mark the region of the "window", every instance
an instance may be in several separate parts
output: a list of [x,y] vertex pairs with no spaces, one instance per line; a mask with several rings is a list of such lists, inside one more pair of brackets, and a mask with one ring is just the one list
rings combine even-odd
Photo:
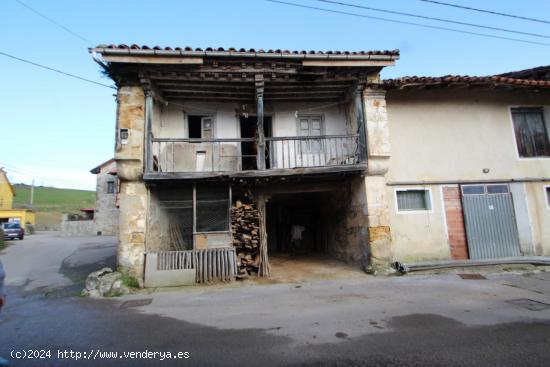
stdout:
[[196,232],[204,232],[229,231],[229,211],[230,207],[229,190],[227,186],[201,185],[196,185]]
[[545,122],[542,108],[513,108],[512,115],[515,135],[518,151],[520,157],[550,157],[550,140],[547,127]]
[[462,191],[464,195],[481,195],[485,193],[485,190],[483,185],[464,185],[466,186],[462,186]]
[[[319,136],[323,135],[323,131],[322,116],[300,116],[298,119],[298,130],[299,136]],[[302,142],[301,147],[303,152],[321,152],[321,140],[308,139]]]
[[108,181],[107,184],[107,194],[113,194],[114,192],[114,181]]
[[508,185],[504,184],[492,184],[486,186],[487,190],[487,194],[506,194],[509,192]]
[[396,191],[397,209],[399,211],[427,211],[431,210],[431,200],[430,191],[425,189],[400,189]]
[[490,194],[488,195],[495,194],[509,194],[509,186],[506,184],[485,184],[487,185],[479,184],[472,185],[462,185],[462,195],[483,195]]
[[210,139],[214,137],[213,130],[213,118],[206,116],[199,116],[189,115],[188,118],[188,137],[192,139]]

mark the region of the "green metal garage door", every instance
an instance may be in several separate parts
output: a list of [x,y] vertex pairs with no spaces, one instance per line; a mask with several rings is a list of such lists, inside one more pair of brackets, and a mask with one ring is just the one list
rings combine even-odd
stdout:
[[492,184],[488,185],[461,185],[464,216],[470,259],[500,258],[520,256],[519,239],[512,198],[508,185],[504,184]]

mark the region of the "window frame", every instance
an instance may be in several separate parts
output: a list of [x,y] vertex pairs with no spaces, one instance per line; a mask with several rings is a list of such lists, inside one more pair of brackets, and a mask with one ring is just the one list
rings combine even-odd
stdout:
[[[320,136],[326,136],[325,121],[324,114],[298,114],[296,117],[296,137],[305,137],[318,136],[316,135],[301,135],[301,119],[308,119],[308,132],[311,131],[311,119],[320,119]],[[301,154],[317,154],[324,151],[324,142],[322,139],[319,143],[319,150],[312,149],[310,140],[300,140],[300,149],[302,149],[302,142],[307,144],[306,150],[301,151]]]
[[516,136],[513,114],[513,109],[534,109],[538,108],[542,110],[542,115],[545,127],[548,137],[550,142],[550,106],[538,104],[535,105],[509,105],[508,108],[509,120],[510,122],[513,144],[515,148],[516,159],[519,160],[540,160],[538,159],[546,160],[550,159],[550,156],[541,156],[525,157],[521,156],[518,143]]
[[[424,187],[414,186],[412,187],[403,187],[394,189],[394,199],[395,213],[399,215],[405,214],[426,214],[434,212],[434,202],[432,192],[432,187]],[[400,209],[398,203],[398,193],[403,191],[425,191],[428,199],[429,209],[424,209],[404,210]]]
[[[203,119],[208,118],[212,119],[212,124],[211,129],[212,133],[212,137],[207,139],[216,139],[218,135],[217,134],[217,113],[204,113],[198,112],[196,113],[185,113],[184,118],[184,127],[185,137],[188,139],[198,139],[202,140],[206,138],[203,137],[203,132],[204,128],[203,123]],[[195,117],[199,117],[201,120],[201,138],[190,138],[189,135],[190,131],[189,130],[189,116]]]

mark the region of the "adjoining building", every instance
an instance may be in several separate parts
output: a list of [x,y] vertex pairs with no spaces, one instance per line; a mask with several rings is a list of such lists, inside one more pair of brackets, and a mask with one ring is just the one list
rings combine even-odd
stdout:
[[7,222],[19,222],[22,228],[27,229],[29,224],[33,226],[35,225],[35,213],[30,209],[23,208],[17,209],[13,209],[13,198],[16,194],[14,189],[9,180],[6,172],[0,167],[0,223]]
[[117,45],[102,45],[90,51],[118,86],[115,160],[120,186],[119,265],[149,285],[190,283],[232,279],[245,274],[270,275],[270,257],[282,253],[321,254],[369,269],[387,269],[393,261],[538,255],[550,254],[549,180],[548,117],[550,82],[499,77],[408,78],[380,81],[380,71],[400,58],[398,51],[342,52],[318,52],[271,50],[166,48]]
[[[497,76],[489,77],[447,76],[443,77],[406,77],[385,81],[381,87],[386,91],[391,149],[387,179],[387,192],[394,259],[412,261],[434,259],[478,259],[512,257],[526,255],[550,255],[550,86],[550,82]],[[515,72],[526,77],[531,75],[529,71]],[[542,68],[531,69],[542,73]]]

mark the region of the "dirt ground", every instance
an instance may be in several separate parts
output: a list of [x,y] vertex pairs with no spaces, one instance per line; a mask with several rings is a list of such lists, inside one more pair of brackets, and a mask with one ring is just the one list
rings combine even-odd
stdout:
[[366,277],[365,272],[360,269],[358,265],[351,265],[328,257],[328,256],[312,254],[303,255],[287,254],[269,254],[269,260],[271,267],[271,274],[268,279],[262,278],[252,278],[256,281],[262,283],[288,283],[303,282],[326,279],[357,278]]

